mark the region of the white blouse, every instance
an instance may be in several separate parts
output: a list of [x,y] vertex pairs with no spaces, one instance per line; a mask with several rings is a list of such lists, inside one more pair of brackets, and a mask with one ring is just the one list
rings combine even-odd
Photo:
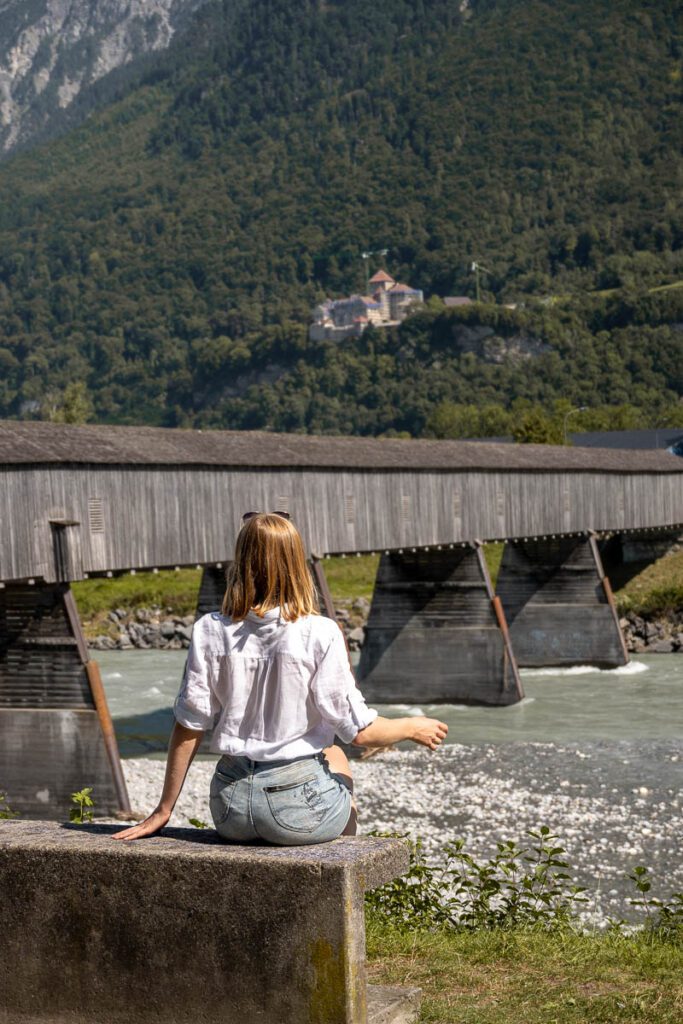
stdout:
[[368,708],[353,678],[342,632],[334,620],[318,615],[303,616],[291,623],[282,618],[280,608],[274,608],[260,617],[250,610],[245,620],[235,622],[219,613],[209,613],[195,621],[183,682],[173,709],[177,722],[191,730],[213,730],[210,748],[212,752],[242,756],[259,761],[290,759],[315,753],[332,744],[335,734],[348,743],[377,717],[377,711]]

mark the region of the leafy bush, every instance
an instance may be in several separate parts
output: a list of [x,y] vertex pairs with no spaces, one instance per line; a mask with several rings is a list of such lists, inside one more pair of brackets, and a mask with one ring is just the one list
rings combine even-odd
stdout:
[[18,812],[13,811],[7,801],[6,793],[0,790],[0,820],[7,820],[15,818],[19,816]]
[[[366,894],[366,908],[371,915],[400,931],[445,929],[463,931],[539,928],[548,931],[566,929],[577,925],[577,908],[588,901],[585,888],[572,884],[564,849],[547,826],[526,832],[532,842],[523,848],[511,840],[499,841],[495,855],[480,862],[465,852],[462,838],[445,845],[440,866],[429,865],[425,859],[421,839],[411,844],[409,871],[405,875]],[[628,902],[646,911],[646,929],[660,938],[679,940],[683,935],[683,893],[675,893],[666,901],[646,896],[651,887],[647,868],[638,866],[630,876],[641,897]],[[622,920],[612,922],[613,930],[622,932],[628,926]]]

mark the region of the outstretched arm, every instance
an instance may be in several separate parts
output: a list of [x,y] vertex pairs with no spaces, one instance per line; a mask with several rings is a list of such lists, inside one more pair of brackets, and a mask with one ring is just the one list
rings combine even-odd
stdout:
[[409,740],[426,746],[432,750],[436,750],[448,733],[448,726],[441,721],[423,716],[405,717],[392,720],[378,715],[372,723],[358,733],[353,741],[354,745],[363,745],[380,747],[389,746],[394,743]]
[[202,740],[203,731],[190,730],[176,722],[170,738],[164,784],[161,797],[158,805],[149,817],[137,825],[114,834],[113,838],[121,840],[133,840],[154,834],[167,824],[183,786],[187,773]]

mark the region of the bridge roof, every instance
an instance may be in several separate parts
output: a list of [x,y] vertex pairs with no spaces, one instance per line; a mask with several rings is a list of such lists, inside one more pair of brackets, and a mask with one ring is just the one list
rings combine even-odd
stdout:
[[322,469],[377,470],[407,470],[555,472],[664,473],[683,472],[683,459],[663,451],[625,450],[441,440],[386,439],[258,432],[182,430],[140,426],[71,425],[42,422],[0,420],[0,465],[22,465],[68,464],[154,466],[166,465]]

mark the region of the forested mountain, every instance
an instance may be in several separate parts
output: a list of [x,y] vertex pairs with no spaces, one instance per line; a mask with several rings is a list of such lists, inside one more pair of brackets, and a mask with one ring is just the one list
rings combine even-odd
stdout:
[[15,149],[25,147],[41,137],[50,137],[69,126],[80,122],[93,107],[116,94],[124,84],[127,73],[114,74],[149,53],[166,47],[175,33],[204,0],[0,0],[0,156]]
[[[645,292],[683,277],[683,226],[680,8],[675,0],[480,0],[471,4],[429,0],[327,1],[234,0],[205,5],[119,102],[60,140],[11,159],[0,170],[0,415],[49,415],[70,380],[84,381],[99,420],[349,432],[426,431],[455,404],[484,402],[509,409],[516,398],[549,405],[561,397],[578,404],[630,403],[646,417],[669,416],[682,390],[681,291]],[[485,304],[467,312],[442,310],[437,300],[397,332],[371,331],[355,343],[310,343],[305,336],[310,306],[323,296],[363,288],[362,251],[387,247],[387,270],[433,296],[472,292],[471,259],[487,266]]]

